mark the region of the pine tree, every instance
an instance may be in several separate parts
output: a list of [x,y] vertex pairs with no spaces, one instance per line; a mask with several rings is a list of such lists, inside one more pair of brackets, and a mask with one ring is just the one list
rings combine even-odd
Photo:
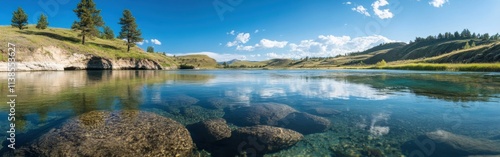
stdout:
[[483,34],[483,38],[482,39],[486,41],[489,40],[490,37],[488,33],[484,33],[486,34]]
[[82,44],[85,44],[85,39],[88,35],[89,39],[100,34],[99,33],[98,27],[100,27],[104,25],[104,23],[101,16],[100,15],[100,11],[102,10],[97,10],[96,7],[95,3],[91,0],[81,0],[76,9],[73,10],[76,14],[80,21],[75,21],[72,26],[71,28],[74,30],[82,31],[81,32],[78,36],[82,36]]
[[471,45],[471,47],[475,47],[476,45],[477,44],[473,41]]
[[41,14],[38,20],[36,27],[38,29],[46,29],[49,24],[47,20],[47,17],[43,14]]
[[154,53],[154,47],[150,46],[147,47],[147,52]]
[[103,28],[103,32],[101,34],[101,38],[106,39],[114,39],[115,36],[113,30],[108,26],[104,26]]
[[129,52],[131,47],[135,46],[135,43],[143,40],[143,38],[141,38],[141,32],[137,27],[137,23],[136,25],[135,19],[132,15],[130,11],[131,10],[124,10],[123,12],[123,16],[120,20],[119,24],[122,24],[121,31],[118,38],[122,39],[126,39],[127,48],[127,52]]
[[11,25],[13,27],[19,28],[21,30],[25,28],[28,23],[28,16],[20,6],[17,10],[13,12],[13,16],[11,22],[12,22]]
[[466,43],[463,48],[464,49],[469,49],[470,47],[469,42],[466,42]]

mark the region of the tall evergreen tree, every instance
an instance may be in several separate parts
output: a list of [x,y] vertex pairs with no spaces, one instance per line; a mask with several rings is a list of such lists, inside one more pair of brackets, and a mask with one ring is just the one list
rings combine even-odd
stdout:
[[37,23],[36,28],[44,30],[42,29],[46,29],[49,24],[47,20],[47,16],[46,16],[43,14],[41,14],[39,18]]
[[454,38],[460,38],[460,34],[457,30],[454,34]]
[[72,26],[71,28],[82,32],[78,35],[83,37],[82,38],[82,44],[85,44],[85,39],[87,36],[90,38],[94,37],[99,35],[99,32],[98,27],[100,27],[104,25],[104,23],[101,16],[100,15],[101,10],[96,9],[96,4],[92,1],[94,0],[81,0],[76,9],[73,10],[76,14],[80,21],[75,21]]
[[490,37],[488,33],[484,33],[486,34],[483,34],[483,36],[482,40],[485,40],[486,41],[490,39]]
[[101,38],[106,39],[114,39],[115,36],[113,30],[108,26],[104,26],[103,29],[103,31],[101,35]]
[[124,10],[123,12],[123,16],[120,20],[119,24],[121,24],[122,25],[121,30],[119,34],[118,38],[123,39],[125,39],[127,43],[127,52],[129,52],[131,47],[135,46],[135,43],[143,40],[143,38],[141,38],[141,33],[140,29],[137,28],[137,23],[136,25],[135,19],[130,11],[131,10]]
[[21,7],[18,7],[17,11],[15,11],[13,12],[13,16],[11,20],[11,26],[14,27],[19,28],[21,30],[25,28],[28,23],[28,16]]

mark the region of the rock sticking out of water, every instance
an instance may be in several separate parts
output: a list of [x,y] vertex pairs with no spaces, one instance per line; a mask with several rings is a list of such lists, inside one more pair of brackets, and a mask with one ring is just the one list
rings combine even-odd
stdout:
[[252,104],[251,106],[243,107],[228,111],[223,118],[236,125],[242,126],[265,125],[277,125],[279,120],[285,117],[289,114],[297,111],[288,105],[275,103],[264,103],[260,104]]
[[130,110],[113,112],[103,111],[93,111],[72,119],[67,122],[60,128],[51,130],[36,140],[29,146],[22,148],[17,152],[16,156],[121,156],[187,156],[191,153],[194,146],[190,135],[187,129],[179,123],[173,120],[149,112]]
[[248,156],[260,156],[266,153],[273,152],[292,146],[298,142],[303,139],[303,135],[295,131],[288,129],[277,127],[261,125],[256,125],[258,126],[244,127],[240,128],[234,131],[231,139],[231,143],[236,149],[239,154],[245,154]]
[[279,126],[290,129],[294,130],[303,134],[309,134],[322,132],[329,128],[331,126],[331,122],[329,120],[322,117],[317,116],[306,113],[302,113],[296,112],[295,113],[291,113],[284,118],[279,121]]
[[[500,155],[500,143],[496,143],[492,141],[483,139],[477,139],[461,135],[457,135],[447,131],[441,130],[436,131],[427,133],[416,140],[407,142],[403,146],[403,151],[408,153],[414,153],[423,152],[430,156],[442,156],[446,157],[465,156],[473,156],[496,155]],[[423,146],[426,150],[424,151],[418,150]]]

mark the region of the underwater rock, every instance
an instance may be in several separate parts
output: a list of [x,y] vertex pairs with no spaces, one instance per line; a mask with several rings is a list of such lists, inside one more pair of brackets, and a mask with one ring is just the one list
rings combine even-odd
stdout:
[[277,125],[277,122],[289,114],[297,111],[288,105],[275,103],[261,103],[257,104],[253,104],[250,106],[243,107],[228,111],[223,117],[228,121],[236,125],[242,126],[265,125]]
[[210,143],[224,139],[229,138],[231,135],[231,130],[224,119],[220,118],[216,118],[218,119],[212,119],[197,123],[188,126],[188,130],[190,130],[193,135],[193,139],[196,141],[199,141],[203,143]]
[[330,116],[335,115],[340,113],[340,111],[338,110],[332,109],[334,108],[320,107],[313,107],[315,108],[310,108],[305,110],[305,112],[309,112],[308,113],[320,116]]
[[173,106],[187,106],[195,104],[199,102],[200,101],[196,98],[186,95],[174,95],[176,96],[168,97],[165,101],[164,105]]
[[295,131],[288,129],[277,127],[262,125],[256,125],[258,126],[244,127],[240,128],[234,131],[231,138],[232,144],[236,149],[238,154],[244,153],[248,156],[260,156],[266,153],[273,152],[290,147],[298,142],[303,139],[303,135]]
[[206,107],[214,109],[222,109],[229,105],[229,101],[227,99],[221,98],[210,98],[206,101],[208,102],[205,104]]
[[425,150],[426,155],[431,156],[440,156],[449,157],[462,156],[495,155],[500,155],[500,144],[489,140],[481,139],[477,139],[461,135],[457,135],[447,131],[441,130],[436,131],[427,133],[424,135],[418,137],[417,140],[407,142],[402,146],[403,152],[407,152],[407,154],[413,154],[418,153],[421,147],[425,147],[426,151]]
[[279,126],[290,129],[294,130],[303,134],[310,134],[315,133],[322,132],[329,128],[331,126],[331,122],[327,119],[322,117],[317,116],[306,113],[302,113],[296,112],[295,113],[291,113],[284,118],[279,121]]
[[179,123],[170,119],[148,112],[131,110],[113,112],[103,111],[93,111],[67,121],[61,128],[53,129],[36,140],[29,146],[23,148],[15,155],[24,156],[72,156],[76,155],[83,156],[188,156],[191,152],[194,146],[190,135],[187,129]]

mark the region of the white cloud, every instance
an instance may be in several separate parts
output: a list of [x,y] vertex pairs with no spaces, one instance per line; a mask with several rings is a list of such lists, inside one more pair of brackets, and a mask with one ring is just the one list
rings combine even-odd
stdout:
[[250,34],[248,33],[240,33],[236,36],[235,40],[243,44],[247,43],[250,39]]
[[343,4],[349,5],[353,3],[349,1],[347,2],[346,2]]
[[266,39],[262,39],[260,42],[260,44],[257,44],[256,47],[271,48],[284,48],[288,43],[288,41],[279,41]]
[[230,30],[232,31],[226,33],[226,34],[231,35],[235,35],[235,31],[234,30]]
[[431,5],[437,8],[444,6],[442,5],[448,2],[448,0],[432,0],[428,3]]
[[366,8],[365,8],[361,5],[357,6],[356,8],[352,8],[352,10],[362,14],[366,16],[370,16],[370,15],[367,10]]
[[[135,43],[138,45],[143,45],[145,43],[143,42],[148,40],[142,40],[144,41],[138,42]],[[126,41],[126,40],[125,39],[125,41]]]
[[383,6],[385,6],[389,4],[387,1],[388,0],[376,0],[372,5],[375,15],[377,15],[380,19],[384,19],[391,18],[394,16],[392,12],[391,13],[389,9],[384,9],[380,10],[379,8]]
[[233,41],[231,42],[227,42],[226,46],[228,47],[232,47],[237,45],[238,42],[237,41]]
[[288,47],[290,48],[291,53],[288,53],[279,55],[275,53],[268,53],[267,56],[273,58],[302,58],[307,56],[328,57],[346,54],[346,53],[362,51],[373,47],[383,43],[396,42],[393,40],[391,40],[383,36],[377,35],[361,37],[352,38],[348,36],[341,36],[337,37],[332,35],[319,35],[317,39],[302,40],[298,43],[290,43]]
[[[234,41],[227,42],[226,46],[228,47],[239,46],[241,46],[238,44],[243,44],[247,43],[250,39],[250,34],[248,33],[240,33],[235,37]],[[232,31],[230,32],[234,34],[234,31]]]
[[252,46],[248,46],[238,45],[236,48],[236,50],[245,51],[252,51],[256,48]]
[[161,42],[159,40],[155,39],[152,39],[150,40],[152,44],[159,45],[161,45]]
[[254,33],[258,33],[260,31],[258,29],[254,31]]

